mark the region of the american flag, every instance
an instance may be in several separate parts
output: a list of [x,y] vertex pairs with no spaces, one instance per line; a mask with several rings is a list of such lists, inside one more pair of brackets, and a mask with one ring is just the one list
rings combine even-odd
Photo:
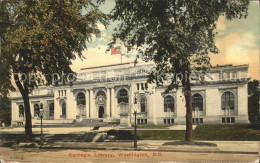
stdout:
[[111,50],[111,55],[120,54],[121,54],[121,47],[119,46],[113,47],[112,45]]

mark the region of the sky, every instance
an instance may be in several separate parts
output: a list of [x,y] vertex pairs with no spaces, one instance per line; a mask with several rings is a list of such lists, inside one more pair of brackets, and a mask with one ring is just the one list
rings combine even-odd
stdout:
[[[216,38],[216,44],[221,53],[217,54],[210,54],[211,62],[212,65],[232,64],[234,65],[249,64],[249,75],[251,76],[251,80],[256,79],[260,80],[259,75],[260,77],[259,65],[260,59],[259,30],[260,10],[259,1],[251,1],[250,4],[247,19],[235,19],[231,21],[226,20],[224,17],[220,17],[217,24],[217,28],[218,34]],[[87,50],[83,51],[83,54],[86,59],[82,60],[78,58],[71,63],[73,63],[71,67],[73,71],[78,71],[82,68],[113,64],[121,63],[121,55],[111,55],[110,51],[106,52],[109,43],[112,38],[113,29],[116,27],[119,22],[110,22],[110,25],[106,28],[101,24],[99,22],[98,26],[102,33],[100,38],[96,38],[94,37],[91,43],[87,43]],[[108,0],[105,5],[103,5],[99,8],[105,13],[109,13],[115,4],[113,0]],[[135,58],[130,58],[122,57],[122,62],[129,62]]]

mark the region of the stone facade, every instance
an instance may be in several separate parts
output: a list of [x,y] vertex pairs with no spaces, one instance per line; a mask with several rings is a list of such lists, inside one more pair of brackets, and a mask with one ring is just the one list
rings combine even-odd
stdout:
[[[44,123],[63,123],[80,122],[85,119],[94,120],[102,120],[107,123],[118,123],[121,125],[129,125],[134,122],[134,118],[133,114],[136,109],[137,113],[137,124],[149,124],[156,125],[167,124],[171,125],[176,124],[185,124],[185,116],[186,112],[184,95],[181,86],[176,90],[174,90],[167,94],[163,93],[167,85],[163,86],[157,86],[154,84],[146,84],[147,76],[154,64],[146,64],[122,63],[124,64],[111,65],[81,69],[77,77],[77,81],[72,84],[53,87],[42,86],[35,90],[30,97],[31,112],[34,124],[39,121],[39,110],[42,104],[44,112]],[[195,81],[192,83],[193,123],[198,124],[203,123],[207,124],[228,123],[249,123],[247,110],[247,99],[248,65],[232,66],[233,65],[214,66],[205,78],[205,83],[200,83]],[[23,101],[19,92],[17,91],[11,93],[12,109],[12,124],[16,125],[24,121],[24,114]]]

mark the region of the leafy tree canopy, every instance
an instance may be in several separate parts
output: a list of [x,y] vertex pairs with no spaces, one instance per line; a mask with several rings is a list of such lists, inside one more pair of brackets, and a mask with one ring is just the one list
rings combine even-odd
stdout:
[[[147,1],[141,0],[131,0],[127,1],[121,0],[116,0],[116,5],[112,13],[112,18],[115,20],[120,20],[121,22],[117,29],[113,39],[110,45],[114,44],[118,38],[122,40],[129,49],[137,47],[147,61],[151,60],[155,62],[156,66],[150,75],[150,82],[156,79],[158,85],[163,82],[169,74],[184,74],[184,70],[188,75],[193,71],[198,71],[205,72],[210,65],[209,53],[217,54],[218,52],[214,39],[217,33],[216,28],[216,24],[220,16],[223,15],[229,20],[236,18],[246,18],[249,0],[238,0],[234,1],[228,0],[151,0]],[[178,85],[176,77],[170,85],[168,89],[172,89]]]
[[259,96],[260,94],[259,85],[259,81],[257,80],[252,80],[254,81],[250,81],[248,84],[248,95],[251,96]]
[[260,121],[259,106],[260,96],[259,81],[257,80],[253,80],[248,83],[248,109],[249,119],[251,123],[254,122],[258,122]]
[[[82,57],[82,51],[86,48],[86,41],[91,41],[92,35],[100,36],[100,31],[97,26],[97,23],[101,23],[107,27],[107,16],[101,12],[98,8],[99,3],[93,2],[90,0],[34,0],[21,0],[14,3],[8,0],[5,4],[1,2],[1,12],[6,14],[2,15],[0,20],[4,22],[1,26],[2,46],[2,51],[0,59],[1,65],[0,69],[1,81],[1,92],[5,94],[10,87],[11,81],[11,73],[23,73],[27,75],[31,73],[40,73],[45,74],[46,83],[48,84],[52,83],[52,74],[55,73],[61,74],[64,72],[68,73],[72,72],[70,67],[71,63],[71,59],[75,59],[76,55]],[[37,85],[37,79],[36,82],[26,83],[31,90]]]
[[0,110],[10,110],[11,106],[10,101],[7,97],[4,97],[0,96]]
[[[10,100],[6,97],[4,97],[0,96],[0,122],[3,123],[3,121],[6,125],[10,125],[11,123],[11,104]],[[1,123],[0,125],[1,127]]]

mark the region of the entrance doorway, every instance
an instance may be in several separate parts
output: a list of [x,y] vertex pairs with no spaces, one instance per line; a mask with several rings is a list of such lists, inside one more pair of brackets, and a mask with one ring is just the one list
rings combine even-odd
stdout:
[[104,112],[104,107],[103,106],[99,106],[99,109],[98,118],[103,118]]
[[66,103],[63,103],[62,106],[62,118],[66,119]]
[[49,107],[49,119],[52,120],[54,119],[54,103],[51,103]]

